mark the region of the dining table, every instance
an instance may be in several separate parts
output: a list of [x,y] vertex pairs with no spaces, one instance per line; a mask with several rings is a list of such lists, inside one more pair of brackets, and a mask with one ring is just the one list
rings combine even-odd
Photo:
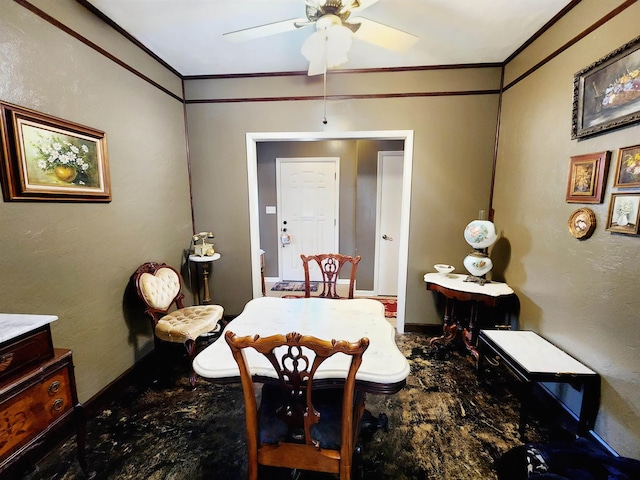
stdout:
[[[395,342],[396,330],[385,317],[383,304],[373,299],[346,299],[258,297],[249,301],[241,313],[227,324],[219,338],[200,352],[193,360],[194,371],[205,380],[216,383],[240,383],[240,375],[238,366],[224,337],[228,330],[240,336],[255,335],[262,337],[293,332],[313,336],[325,340],[343,340],[354,342],[366,336],[370,343],[362,358],[362,362],[356,376],[356,389],[364,393],[385,394],[394,394],[402,389],[410,372],[409,363]],[[350,358],[345,355],[334,355],[321,364],[314,379],[331,387],[344,382],[348,371]],[[246,349],[247,362],[252,375],[258,380],[266,382],[278,380],[274,369],[266,358],[252,349]]]

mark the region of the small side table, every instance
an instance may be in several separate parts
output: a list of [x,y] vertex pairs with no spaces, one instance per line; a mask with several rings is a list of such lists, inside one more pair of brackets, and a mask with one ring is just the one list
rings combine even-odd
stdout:
[[[492,282],[482,285],[472,282],[464,282],[468,275],[458,274],[451,274],[443,275],[439,273],[428,273],[424,275],[427,290],[438,292],[445,297],[445,307],[443,323],[443,335],[430,339],[430,346],[448,344],[460,338],[469,352],[477,362],[478,354],[475,345],[479,328],[478,317],[479,306],[484,305],[491,308],[496,309],[515,297],[515,293],[507,284],[499,282]],[[470,310],[467,319],[461,318],[456,312],[457,302],[470,302]]]
[[477,371],[480,376],[483,363],[488,363],[494,366],[502,365],[512,373],[526,387],[521,390],[520,401],[521,405],[519,431],[522,439],[525,432],[528,404],[532,396],[532,384],[538,382],[550,382],[567,383],[578,390],[582,389],[582,399],[579,416],[578,434],[585,437],[594,426],[599,406],[600,394],[600,378],[598,374],[533,331],[480,330],[478,340],[479,357],[477,367]]
[[220,253],[215,253],[211,256],[201,256],[193,254],[189,255],[189,261],[193,262],[202,266],[203,286],[203,297],[200,303],[206,305],[210,304],[211,302],[209,287],[209,283],[210,265],[213,261],[217,260],[221,257]]

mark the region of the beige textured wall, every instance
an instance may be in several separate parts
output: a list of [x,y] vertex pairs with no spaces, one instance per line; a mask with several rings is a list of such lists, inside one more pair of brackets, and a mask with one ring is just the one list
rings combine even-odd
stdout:
[[[639,144],[640,126],[636,125],[578,141],[570,140],[573,74],[639,35],[640,4],[636,3],[505,93],[503,99],[498,162],[494,203],[496,224],[511,250],[510,262],[505,273],[507,282],[514,288],[521,302],[521,328],[534,329],[602,375],[602,401],[595,431],[620,454],[640,459],[640,330],[637,325],[640,300],[637,290],[640,268],[640,238],[610,233],[605,230],[610,194],[618,189],[612,188],[617,148]],[[566,203],[565,198],[570,156],[606,150],[613,152],[603,204],[589,205]],[[558,48],[557,38],[567,36],[566,25],[578,25],[579,30],[569,31],[573,36],[603,16],[600,0],[584,0],[560,25],[541,38],[533,47],[534,52],[547,52]],[[597,226],[591,239],[580,241],[570,235],[566,224],[572,211],[585,206],[595,211]],[[524,52],[532,65],[540,60],[533,53]],[[605,2],[612,8],[623,2]],[[528,69],[527,65],[517,64],[518,69]]]
[[[107,204],[34,202],[0,202],[0,312],[11,313],[56,314],[60,319],[52,324],[53,345],[72,349],[80,399],[85,402],[153,348],[147,318],[134,314],[124,306],[125,288],[133,271],[144,261],[163,261],[178,267],[192,232],[182,104],[16,3],[4,0],[0,5],[0,100],[106,131],[113,202]],[[78,29],[87,28],[87,13],[75,1],[39,2],[48,7],[48,12]],[[123,57],[137,56],[131,45],[118,42],[119,35],[98,29],[102,46]],[[154,67],[143,71],[160,81],[170,79],[164,86],[172,90],[181,82],[161,74]],[[136,68],[145,68],[144,62],[138,62]]]
[[[343,139],[342,140],[293,142],[261,142],[257,144],[257,165],[260,236],[260,247],[264,249],[265,277],[278,277],[278,255],[281,247],[278,238],[279,228],[276,215],[265,214],[265,206],[269,205],[276,206],[277,202],[275,158],[307,157],[332,157],[336,156],[340,158],[340,226],[339,251],[345,254],[362,256],[357,273],[357,290],[372,290],[374,282],[377,185],[376,176],[378,152],[392,150],[403,151],[405,141],[395,140],[388,141]],[[348,278],[350,271],[342,272]]]
[[[442,323],[431,296],[424,288],[423,276],[435,263],[448,262],[463,270],[462,261],[469,248],[461,235],[465,225],[477,216],[478,210],[488,207],[489,190],[497,113],[497,95],[471,95],[374,99],[330,100],[327,106],[328,126],[322,126],[323,108],[322,101],[285,101],[188,104],[187,108],[193,180],[193,194],[196,228],[213,228],[216,232],[216,246],[223,256],[216,264],[213,282],[214,298],[225,306],[229,313],[239,313],[252,294],[251,285],[249,226],[245,133],[250,132],[292,132],[394,130],[411,130],[415,132],[410,226],[406,323]],[[441,71],[433,72],[433,83],[428,72],[418,72],[411,81],[403,72],[401,85],[407,92],[450,91],[463,85],[464,89],[499,87],[499,70],[476,72],[464,69],[446,71],[451,81],[447,84]],[[239,83],[238,95],[266,96],[287,91],[290,82],[308,83],[307,77],[283,77],[281,89],[275,88],[272,77],[264,88],[261,79],[253,79],[254,89],[250,88],[248,78]],[[185,81],[187,99],[217,98],[217,80]],[[339,94],[339,75],[331,79],[332,94]],[[320,84],[303,90],[308,95],[317,95]],[[361,74],[362,85],[367,85],[368,75]],[[398,89],[398,85],[388,81],[389,88]],[[299,94],[302,87],[297,84],[293,89]],[[231,87],[224,81],[227,96]]]

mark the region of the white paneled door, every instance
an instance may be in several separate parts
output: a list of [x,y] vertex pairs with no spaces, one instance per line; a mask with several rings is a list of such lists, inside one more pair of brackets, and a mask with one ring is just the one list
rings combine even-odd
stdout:
[[[337,253],[338,243],[338,186],[339,158],[332,157],[328,158],[276,158],[276,179],[278,195],[279,254],[280,278],[284,281],[303,281],[304,275],[300,254]],[[318,269],[311,269],[311,280],[321,280]]]
[[376,294],[394,296],[398,294],[398,278],[402,199],[404,151],[397,152],[379,152],[378,159],[378,185],[376,259],[376,275],[374,289]]

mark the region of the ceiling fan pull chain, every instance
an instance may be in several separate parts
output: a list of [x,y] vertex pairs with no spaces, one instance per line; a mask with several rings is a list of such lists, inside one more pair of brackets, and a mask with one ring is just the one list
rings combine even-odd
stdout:
[[322,123],[326,125],[328,123],[326,117],[326,94],[327,74],[327,70],[325,67],[324,71],[323,86],[323,118]]

